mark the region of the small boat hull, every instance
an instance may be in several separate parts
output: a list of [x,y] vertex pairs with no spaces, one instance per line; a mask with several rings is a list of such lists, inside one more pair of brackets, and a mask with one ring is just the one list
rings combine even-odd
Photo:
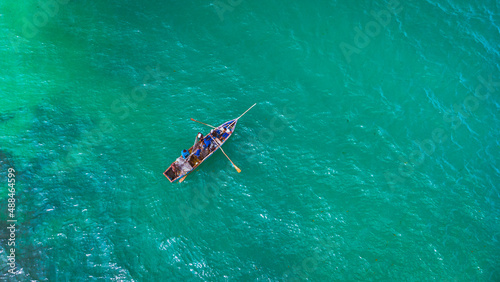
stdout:
[[[216,138],[210,133],[204,138],[210,137],[213,143],[207,148],[203,148],[203,145],[201,141],[199,141],[188,150],[189,156],[185,159],[181,156],[175,160],[163,174],[168,178],[170,182],[174,182],[186,176],[193,171],[199,166],[224,144],[234,132],[238,119],[233,119],[222,124],[216,129],[222,128],[231,130],[224,138],[221,133]],[[193,153],[200,149],[200,156],[198,157]]]

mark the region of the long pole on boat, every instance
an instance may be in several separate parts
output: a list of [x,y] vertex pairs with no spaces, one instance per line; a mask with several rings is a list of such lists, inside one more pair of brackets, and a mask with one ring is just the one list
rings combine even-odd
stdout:
[[224,151],[220,145],[220,143],[216,141],[217,140],[212,138],[213,141],[217,144],[219,149],[221,149],[221,150],[223,153],[231,163],[238,173],[242,172],[240,171],[242,170],[238,168],[227,155]]
[[247,113],[249,110],[253,108],[256,104],[257,103],[254,104],[242,114],[235,120],[237,120]]
[[192,118],[191,119],[191,120],[205,125],[211,127],[215,129],[216,127],[213,126],[202,122],[196,120]]
[[229,126],[236,122],[251,109],[256,105],[256,103],[253,105],[242,114],[237,118],[233,120],[233,121]]
[[[220,145],[217,141],[213,139],[217,144],[219,148],[220,148],[223,153],[231,163],[238,173],[242,172],[240,171],[242,170],[238,168],[227,155],[224,151]],[[255,102],[253,105],[242,114],[236,119],[233,122],[233,123],[239,119],[244,115],[257,104]]]
[[[200,121],[196,120],[192,118],[191,119],[192,121],[197,122],[201,124],[203,124],[210,127],[214,129],[216,129],[216,127]],[[237,118],[236,117],[235,121],[239,119],[244,115],[252,108],[256,105],[256,103],[253,105]]]

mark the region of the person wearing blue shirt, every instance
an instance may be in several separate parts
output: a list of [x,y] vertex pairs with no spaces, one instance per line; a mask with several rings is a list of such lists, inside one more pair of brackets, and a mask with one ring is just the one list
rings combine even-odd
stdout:
[[189,154],[188,150],[184,149],[182,152],[182,156],[184,159],[188,159],[186,158],[190,155]]
[[205,149],[209,147],[211,143],[211,139],[210,136],[206,136],[208,137],[205,137],[204,142],[205,145],[203,146]]

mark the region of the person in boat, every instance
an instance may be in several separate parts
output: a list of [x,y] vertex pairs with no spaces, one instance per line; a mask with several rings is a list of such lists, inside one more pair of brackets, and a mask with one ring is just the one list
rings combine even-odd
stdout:
[[189,155],[189,151],[185,149],[182,151],[182,156],[184,159],[188,159],[187,158]]
[[204,137],[202,133],[199,132],[197,135],[195,144],[194,144],[193,148],[193,152],[197,149],[202,147],[204,141]]
[[223,128],[222,131],[221,139],[225,139],[226,138],[230,135],[231,131],[232,130],[228,127],[229,128]]
[[204,140],[204,143],[203,148],[206,149],[210,147],[212,141],[210,136],[206,136]]
[[172,165],[172,171],[174,175],[177,175],[177,171],[176,164],[175,161]]
[[217,138],[217,130],[216,129],[212,129],[210,133],[210,134],[213,138]]

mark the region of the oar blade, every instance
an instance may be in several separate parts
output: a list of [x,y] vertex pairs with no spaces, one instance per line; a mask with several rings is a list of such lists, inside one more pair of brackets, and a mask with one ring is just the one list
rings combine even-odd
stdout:
[[234,166],[237,172],[240,173],[241,171],[241,169],[240,169],[236,166]]

